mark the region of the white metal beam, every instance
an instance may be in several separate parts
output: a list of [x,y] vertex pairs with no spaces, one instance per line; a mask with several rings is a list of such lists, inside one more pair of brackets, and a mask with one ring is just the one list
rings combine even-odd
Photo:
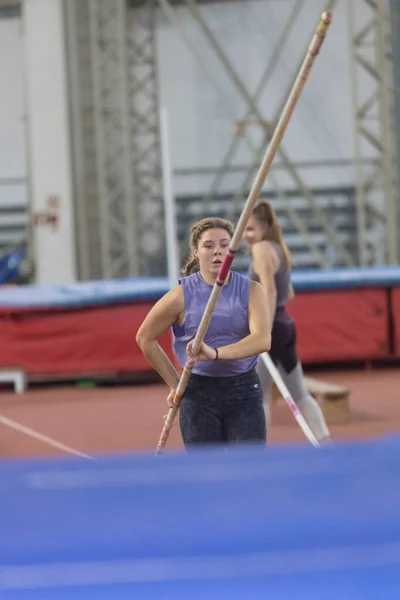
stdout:
[[128,7],[126,0],[69,0],[68,12],[71,103],[71,125],[74,135],[75,192],[78,216],[77,225],[79,241],[80,276],[84,278],[118,278],[145,274],[164,275],[166,268],[163,211],[155,37],[154,0],[146,0],[137,8]]
[[[197,4],[194,0],[185,0],[194,18],[198,23],[222,64],[248,106],[248,111],[262,122],[267,122],[261,112],[257,103],[248,90],[208,25],[205,21]],[[325,230],[328,238],[339,254],[344,264],[348,266],[354,264],[352,256],[340,242],[327,217],[320,208],[302,179],[291,162],[282,144],[278,152],[285,166],[287,172],[308,202],[310,207]],[[176,21],[169,0],[158,0],[167,18],[176,26],[187,46],[198,61],[204,72],[214,86],[217,92],[221,91],[219,84],[215,84],[215,78],[209,77],[209,71],[204,65],[196,50]],[[269,140],[273,133],[274,127],[271,123],[268,127],[267,139],[263,143],[262,147],[258,148],[253,151],[256,158],[260,161],[265,142]],[[226,94],[222,91],[221,98],[225,98]],[[230,107],[230,101],[225,104]]]

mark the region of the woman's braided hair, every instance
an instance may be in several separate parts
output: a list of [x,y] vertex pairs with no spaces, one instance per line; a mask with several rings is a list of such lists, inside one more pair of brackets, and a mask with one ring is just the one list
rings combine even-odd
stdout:
[[192,227],[190,233],[189,246],[190,244],[190,254],[188,259],[184,265],[182,271],[185,276],[189,275],[199,270],[199,260],[195,255],[195,251],[198,247],[199,242],[204,232],[210,229],[224,229],[232,239],[234,232],[234,226],[230,221],[217,217],[209,217],[195,223]]

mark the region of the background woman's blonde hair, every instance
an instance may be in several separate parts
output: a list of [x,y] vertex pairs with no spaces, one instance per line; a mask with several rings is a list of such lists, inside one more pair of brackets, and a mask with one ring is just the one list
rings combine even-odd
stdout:
[[264,201],[257,204],[252,213],[255,218],[260,225],[265,226],[265,233],[263,239],[277,243],[282,251],[286,270],[288,270],[293,264],[292,258],[289,250],[283,239],[282,232],[276,216],[276,214],[269,202]]
[[234,231],[234,226],[230,221],[217,217],[209,217],[211,218],[206,218],[194,224],[191,229],[189,242],[190,248],[190,254],[188,259],[184,265],[182,271],[185,276],[189,275],[199,270],[199,260],[195,255],[195,251],[198,247],[200,239],[205,232],[210,229],[223,229],[228,233],[230,238],[232,238]]

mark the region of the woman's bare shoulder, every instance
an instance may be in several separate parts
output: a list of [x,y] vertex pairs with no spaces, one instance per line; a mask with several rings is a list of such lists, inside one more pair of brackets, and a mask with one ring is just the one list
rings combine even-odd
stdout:
[[262,240],[253,245],[252,249],[253,259],[256,264],[260,265],[264,263],[269,263],[276,270],[279,265],[279,256],[274,245],[270,241],[266,240]]

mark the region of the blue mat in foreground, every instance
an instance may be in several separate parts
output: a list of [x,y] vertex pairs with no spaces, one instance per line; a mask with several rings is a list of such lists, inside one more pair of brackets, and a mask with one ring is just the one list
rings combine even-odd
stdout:
[[186,455],[102,457],[96,461],[0,462],[1,533],[0,542],[0,598],[7,600],[105,600],[133,599],[138,600],[226,600],[398,600],[400,596],[400,438],[388,438],[374,443],[352,444],[318,450],[308,447],[276,447],[266,450],[235,450],[229,453],[215,452]]

